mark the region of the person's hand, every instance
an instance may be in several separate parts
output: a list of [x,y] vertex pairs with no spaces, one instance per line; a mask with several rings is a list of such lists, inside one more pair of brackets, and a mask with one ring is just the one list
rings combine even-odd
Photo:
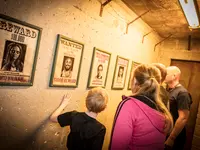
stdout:
[[169,147],[173,147],[174,143],[174,140],[169,137],[168,138],[165,143],[166,146]]
[[64,95],[62,99],[62,101],[60,105],[64,107],[66,107],[68,105],[70,98],[71,100],[71,95],[68,93]]

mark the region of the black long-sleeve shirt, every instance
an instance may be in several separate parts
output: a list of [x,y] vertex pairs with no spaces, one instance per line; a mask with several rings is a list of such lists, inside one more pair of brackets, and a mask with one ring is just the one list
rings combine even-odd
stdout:
[[103,143],[106,130],[105,126],[103,125],[99,122],[96,119],[92,118],[85,113],[84,112],[80,112],[72,111],[73,112],[69,112],[59,115],[58,117],[58,121],[61,127],[68,126],[69,124],[71,130],[68,137],[67,144],[67,148],[70,150],[101,150],[102,148]]

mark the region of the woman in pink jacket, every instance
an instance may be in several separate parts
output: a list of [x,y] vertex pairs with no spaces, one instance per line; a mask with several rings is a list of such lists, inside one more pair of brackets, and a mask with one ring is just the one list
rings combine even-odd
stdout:
[[132,91],[133,95],[129,97],[123,96],[123,100],[119,105],[115,116],[111,138],[110,149],[113,150],[163,150],[166,136],[167,133],[170,132],[173,126],[173,122],[171,114],[165,106],[160,99],[159,95],[160,85],[159,85],[161,78],[160,71],[156,67],[148,65],[139,65],[134,71],[132,82]]

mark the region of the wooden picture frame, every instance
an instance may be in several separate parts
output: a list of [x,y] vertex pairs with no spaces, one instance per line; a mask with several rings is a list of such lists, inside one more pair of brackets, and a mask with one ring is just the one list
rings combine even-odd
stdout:
[[96,87],[103,87],[103,89],[106,85],[107,78],[109,66],[110,65],[111,53],[101,50],[95,47],[94,46],[92,62],[91,64],[89,77],[88,82],[88,86],[89,88]]
[[42,29],[39,27],[33,25],[2,14],[0,14],[0,85],[17,86],[32,86],[33,84],[36,65],[41,35]]
[[56,49],[54,58],[51,76],[49,87],[76,87],[78,86],[79,78],[80,71],[83,54],[84,48],[84,44],[66,37],[62,35],[58,34],[57,39]]
[[134,69],[139,65],[141,64],[133,61],[132,62],[131,69],[129,77],[128,88],[126,89],[131,90],[131,85],[133,74]]
[[126,78],[128,67],[129,63],[129,59],[124,58],[120,56],[117,56],[116,61],[115,69],[113,77],[112,88],[112,89],[116,89],[120,90],[124,89]]

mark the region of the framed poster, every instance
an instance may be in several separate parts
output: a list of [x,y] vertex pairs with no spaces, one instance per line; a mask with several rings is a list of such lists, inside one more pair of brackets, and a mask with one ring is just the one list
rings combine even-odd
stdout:
[[16,85],[29,86],[33,85],[34,75],[39,46],[40,39],[41,35],[41,28],[35,26],[18,20],[4,15],[0,14],[0,85]]
[[105,51],[95,48],[94,47],[93,53],[93,57],[90,69],[90,73],[88,83],[88,87],[105,87],[106,84],[108,71],[110,62],[111,55],[112,54]]
[[81,66],[82,57],[84,48],[84,44],[81,43],[68,38],[62,35],[58,35],[57,40],[56,52],[55,53],[54,60],[51,77],[50,82],[50,86],[53,87],[76,87],[78,86],[79,74]]
[[128,59],[118,56],[117,57],[116,62],[114,75],[113,78],[112,89],[123,89],[125,84],[126,76],[128,67],[129,61]]
[[129,79],[128,86],[128,90],[131,90],[131,85],[133,74],[134,69],[139,65],[141,64],[133,61],[132,62],[131,69]]

